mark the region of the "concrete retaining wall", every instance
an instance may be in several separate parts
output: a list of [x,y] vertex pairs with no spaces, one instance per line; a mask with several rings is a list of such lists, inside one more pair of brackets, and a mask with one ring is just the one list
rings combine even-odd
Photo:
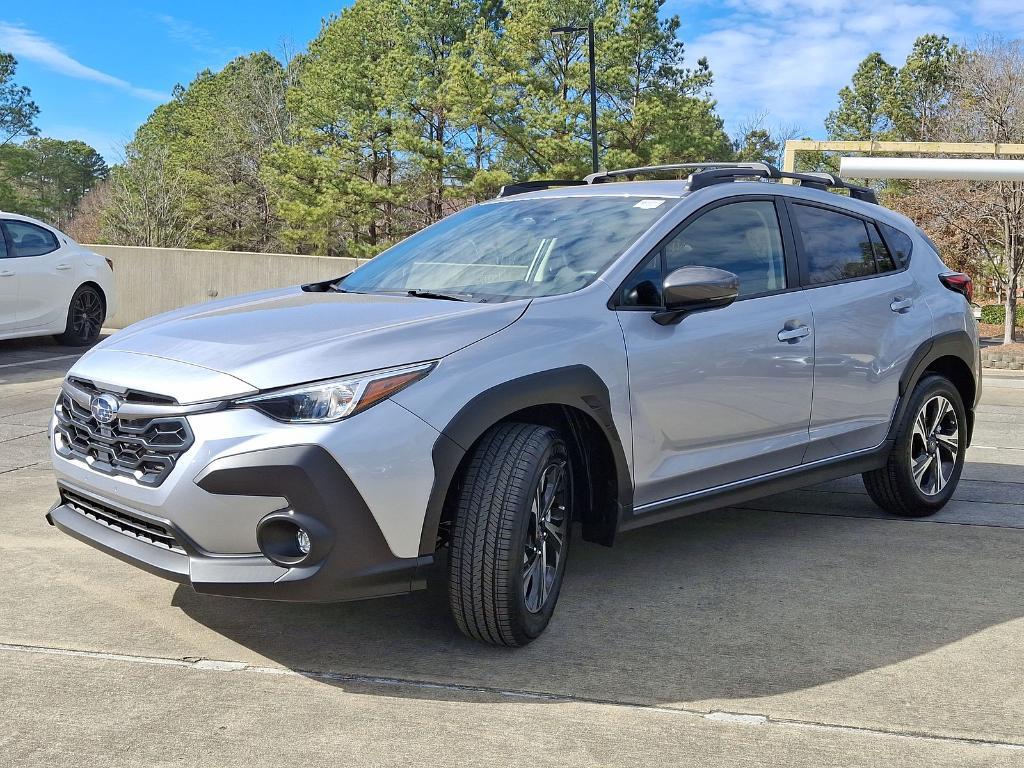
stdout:
[[264,289],[324,280],[344,275],[364,260],[278,254],[102,245],[87,245],[86,247],[113,261],[118,297],[117,313],[107,319],[106,326],[120,328],[155,314],[188,305]]

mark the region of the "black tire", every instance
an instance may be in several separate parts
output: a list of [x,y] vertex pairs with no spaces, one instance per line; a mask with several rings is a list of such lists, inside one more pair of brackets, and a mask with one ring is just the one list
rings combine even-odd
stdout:
[[69,304],[65,332],[54,336],[58,343],[68,346],[89,346],[95,343],[99,336],[105,317],[106,306],[102,295],[98,289],[91,285],[82,285],[76,290]]
[[[512,647],[525,645],[540,635],[549,622],[559,595],[567,558],[572,516],[572,469],[565,443],[555,429],[531,424],[505,423],[492,428],[480,439],[472,451],[458,488],[449,562],[449,605],[460,631],[481,642]],[[539,491],[550,490],[550,524],[540,526],[548,535],[538,540],[534,500]],[[542,559],[554,551],[559,537],[552,531],[555,523],[562,532],[555,564],[543,568]]]
[[[901,517],[924,517],[939,511],[953,496],[962,472],[966,449],[966,415],[961,397],[955,386],[942,375],[927,375],[915,387],[898,427],[895,443],[885,466],[863,474],[863,482],[870,497],[882,509]],[[951,407],[943,416],[938,416],[943,399]],[[955,431],[955,452],[950,442],[950,433]],[[932,420],[939,419],[933,430]],[[920,479],[915,476],[915,469],[919,471]]]

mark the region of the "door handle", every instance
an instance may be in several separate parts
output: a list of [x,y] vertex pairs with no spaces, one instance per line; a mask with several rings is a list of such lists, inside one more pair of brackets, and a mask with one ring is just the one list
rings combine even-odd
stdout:
[[8,270],[2,270],[4,271],[0,271],[0,277],[7,277],[14,276],[15,272]]
[[61,271],[65,271],[71,269],[71,265],[70,265],[66,263],[61,263],[56,265],[56,269]]
[[781,342],[794,342],[810,334],[810,328],[806,325],[802,324],[792,328],[786,328],[778,332],[778,340]]
[[895,297],[893,301],[890,304],[890,308],[893,312],[902,313],[908,311],[913,305],[915,301],[911,298],[907,298]]

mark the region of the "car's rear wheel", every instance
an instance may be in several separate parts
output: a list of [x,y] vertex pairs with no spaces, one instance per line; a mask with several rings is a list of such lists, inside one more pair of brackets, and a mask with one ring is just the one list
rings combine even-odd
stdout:
[[90,285],[83,285],[78,288],[70,301],[65,331],[55,337],[60,344],[71,346],[87,346],[93,344],[99,336],[105,317],[105,306],[103,298],[98,289]]
[[935,513],[947,503],[954,493],[962,472],[966,448],[966,418],[964,406],[958,390],[948,379],[939,375],[929,375],[920,382],[914,390],[898,429],[895,443],[885,467],[863,474],[864,484],[871,498],[883,509],[899,516],[918,517]]
[[474,447],[458,488],[449,562],[449,604],[456,623],[467,636],[494,645],[522,646],[539,636],[550,621],[561,587],[568,553],[572,514],[572,469],[565,443],[554,429],[533,424],[505,423],[492,428]]

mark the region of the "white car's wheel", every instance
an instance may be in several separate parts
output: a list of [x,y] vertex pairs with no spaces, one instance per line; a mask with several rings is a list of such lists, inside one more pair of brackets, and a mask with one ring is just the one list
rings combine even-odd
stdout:
[[83,285],[78,288],[70,301],[65,331],[55,337],[59,343],[70,346],[87,346],[93,344],[97,340],[105,318],[105,303],[101,294],[98,289],[91,285]]

